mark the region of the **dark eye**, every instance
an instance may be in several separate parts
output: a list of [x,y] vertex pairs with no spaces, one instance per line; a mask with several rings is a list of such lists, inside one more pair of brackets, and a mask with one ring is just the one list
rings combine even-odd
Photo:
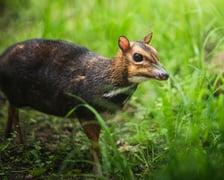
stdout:
[[140,63],[138,62],[142,62],[144,59],[143,55],[139,54],[140,53],[135,53],[133,56],[134,61]]

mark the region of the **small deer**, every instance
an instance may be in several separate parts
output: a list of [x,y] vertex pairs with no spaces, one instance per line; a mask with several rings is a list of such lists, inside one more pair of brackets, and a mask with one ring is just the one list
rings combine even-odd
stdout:
[[[131,42],[124,36],[120,36],[118,40],[119,52],[111,59],[98,55],[84,47],[60,40],[34,39],[14,44],[7,49],[0,57],[0,88],[7,98],[9,102],[8,115],[8,120],[6,125],[5,134],[6,138],[10,137],[13,130],[17,131],[17,139],[21,142],[23,142],[19,121],[18,108],[24,107],[28,106],[39,111],[57,116],[65,116],[72,109],[81,103],[80,98],[92,106],[100,113],[108,112],[113,113],[122,108],[125,102],[129,99],[136,89],[139,83],[150,79],[163,80],[167,80],[169,76],[160,63],[155,48],[148,45],[152,37],[152,33],[149,33],[143,40]],[[79,119],[85,133],[92,143],[93,149],[93,160],[95,164],[99,163],[99,150],[98,141],[101,128],[91,111],[79,105],[70,115],[71,118],[75,117]],[[96,174],[102,175],[101,170],[96,167]]]

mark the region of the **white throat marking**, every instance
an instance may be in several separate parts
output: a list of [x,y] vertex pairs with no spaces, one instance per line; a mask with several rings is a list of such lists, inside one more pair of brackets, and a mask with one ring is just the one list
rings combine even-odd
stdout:
[[113,90],[112,90],[108,92],[103,94],[103,97],[108,98],[110,98],[117,95],[127,91],[128,90],[134,87],[135,86],[137,85],[135,84],[133,84],[127,87],[123,87]]

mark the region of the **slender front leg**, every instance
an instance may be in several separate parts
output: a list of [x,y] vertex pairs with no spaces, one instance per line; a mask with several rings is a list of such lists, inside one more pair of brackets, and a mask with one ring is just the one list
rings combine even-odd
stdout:
[[92,142],[93,158],[94,165],[93,168],[95,172],[95,174],[99,177],[103,176],[102,175],[102,172],[100,164],[99,153],[100,152],[99,145],[99,137],[101,128],[97,121],[81,121],[82,126],[84,131],[87,136],[91,141]]
[[8,118],[5,130],[5,138],[10,138],[11,137],[13,122],[13,118],[12,117],[13,111],[10,104],[9,103],[8,112]]
[[19,114],[18,109],[14,106],[10,104],[9,103],[8,112],[8,120],[6,126],[5,133],[5,137],[7,138],[11,137],[12,129],[14,128],[16,132],[16,141],[20,143],[24,143],[23,142],[20,126],[19,121]]

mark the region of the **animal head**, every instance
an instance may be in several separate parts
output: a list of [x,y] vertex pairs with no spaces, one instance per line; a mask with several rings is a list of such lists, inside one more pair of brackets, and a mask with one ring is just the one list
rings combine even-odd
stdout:
[[153,79],[162,80],[167,80],[169,76],[168,74],[159,61],[156,49],[151,46],[148,45],[150,42],[152,38],[152,33],[149,33],[148,35],[143,38],[143,40],[139,41],[130,42],[125,36],[120,36],[118,42],[118,44],[122,53],[123,59],[127,62],[125,62],[127,65],[128,81],[132,83],[139,83],[147,80],[153,78]]

